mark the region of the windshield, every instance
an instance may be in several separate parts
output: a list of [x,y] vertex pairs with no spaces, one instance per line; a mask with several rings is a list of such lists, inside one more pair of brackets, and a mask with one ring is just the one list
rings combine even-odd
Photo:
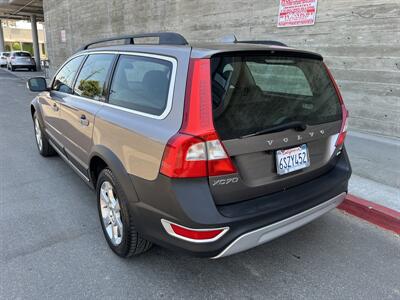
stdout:
[[318,60],[305,58],[261,55],[247,56],[225,56],[212,57],[212,91],[214,122],[216,128],[221,138],[226,140],[237,138],[291,122],[300,122],[306,125],[313,125],[340,120],[341,116],[341,107],[336,91],[322,62]]

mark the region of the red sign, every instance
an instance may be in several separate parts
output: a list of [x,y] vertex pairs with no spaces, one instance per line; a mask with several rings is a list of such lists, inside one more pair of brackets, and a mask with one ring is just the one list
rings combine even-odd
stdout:
[[316,14],[317,8],[317,0],[280,0],[279,12],[278,19],[278,27],[286,27],[299,26],[314,25],[315,21]]

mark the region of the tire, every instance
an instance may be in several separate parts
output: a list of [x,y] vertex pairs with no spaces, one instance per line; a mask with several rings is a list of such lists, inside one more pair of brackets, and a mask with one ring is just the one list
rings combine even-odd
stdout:
[[100,172],[97,182],[96,191],[99,217],[103,232],[107,242],[112,251],[121,257],[126,258],[144,253],[151,248],[152,243],[144,239],[136,230],[132,214],[129,210],[127,197],[121,186],[110,169],[106,168]]
[[40,123],[39,119],[36,111],[33,116],[34,129],[36,145],[40,154],[45,157],[51,156],[55,154],[55,151],[50,144],[47,137],[42,133],[44,133],[42,125]]

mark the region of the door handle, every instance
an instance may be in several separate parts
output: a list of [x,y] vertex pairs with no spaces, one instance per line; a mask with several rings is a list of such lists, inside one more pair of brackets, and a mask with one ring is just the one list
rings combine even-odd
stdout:
[[86,117],[86,115],[82,114],[80,118],[80,121],[81,125],[86,126],[90,125],[89,124],[89,121]]
[[52,106],[53,111],[57,112],[58,110],[59,112],[59,108],[57,104],[55,102]]

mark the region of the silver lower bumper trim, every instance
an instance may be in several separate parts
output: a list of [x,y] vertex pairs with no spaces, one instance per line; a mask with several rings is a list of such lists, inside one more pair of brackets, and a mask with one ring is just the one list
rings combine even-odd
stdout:
[[319,205],[293,216],[278,222],[241,235],[219,254],[212,259],[214,259],[230,255],[247,250],[267,242],[302,226],[312,221],[336,207],[344,200],[346,193],[342,193],[337,196]]

